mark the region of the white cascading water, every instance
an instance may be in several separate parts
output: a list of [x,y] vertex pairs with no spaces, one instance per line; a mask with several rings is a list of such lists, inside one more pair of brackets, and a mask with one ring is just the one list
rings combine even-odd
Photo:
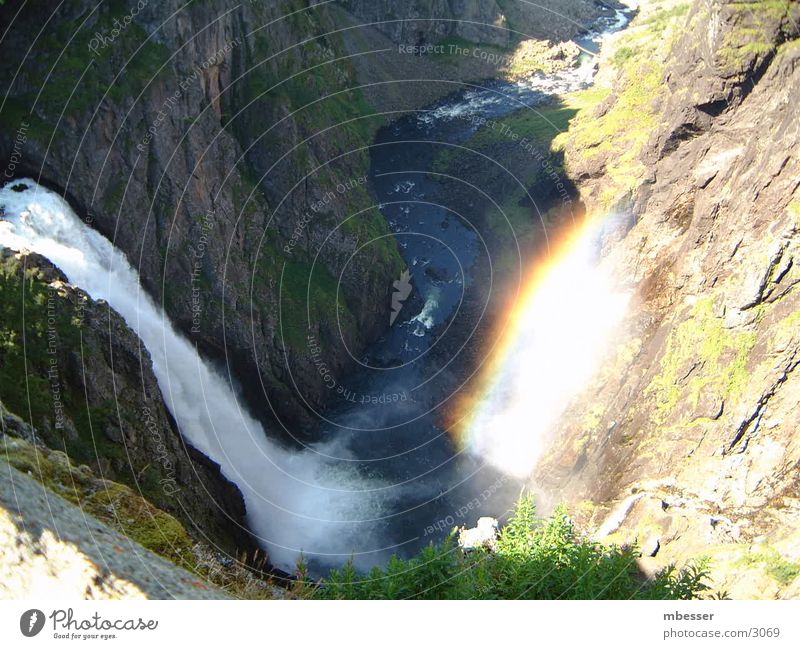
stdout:
[[[237,485],[245,499],[249,528],[259,536],[274,565],[292,571],[302,551],[307,558],[335,555],[338,563],[359,548],[368,566],[378,561],[379,539],[372,522],[380,518],[382,507],[377,496],[382,486],[361,477],[349,462],[326,460],[326,456],[344,457],[343,449],[326,445],[299,451],[289,451],[269,439],[262,427],[240,404],[229,384],[198,354],[194,346],[172,326],[168,318],[140,286],[138,275],[121,251],[79,219],[60,196],[27,179],[13,182],[0,190],[0,246],[39,253],[60,268],[71,283],[87,292],[92,298],[105,300],[139,336],[152,357],[154,371],[166,403],[185,438],[197,449],[221,465],[223,475]],[[25,191],[12,190],[24,185]],[[367,550],[377,551],[370,557]]]

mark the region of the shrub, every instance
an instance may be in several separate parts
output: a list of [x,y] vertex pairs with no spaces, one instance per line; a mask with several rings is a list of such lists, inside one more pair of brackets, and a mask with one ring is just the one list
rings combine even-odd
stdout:
[[709,588],[704,582],[708,574],[703,561],[680,570],[670,566],[648,580],[638,569],[637,560],[639,553],[635,547],[606,546],[581,537],[564,508],[560,508],[548,519],[537,518],[533,498],[529,496],[519,502],[514,516],[501,533],[494,552],[478,551],[466,554],[459,550],[452,535],[439,545],[430,545],[410,559],[392,558],[386,568],[375,568],[367,575],[358,574],[351,561],[343,569],[332,571],[327,579],[320,582],[313,596],[322,599],[691,599],[699,596]]

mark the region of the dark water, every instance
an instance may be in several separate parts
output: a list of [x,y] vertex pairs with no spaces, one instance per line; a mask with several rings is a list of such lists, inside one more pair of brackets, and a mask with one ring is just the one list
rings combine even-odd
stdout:
[[[390,331],[361,358],[362,368],[344,384],[339,404],[329,412],[323,438],[342,439],[362,474],[388,485],[382,492],[384,518],[379,523],[382,550],[356,547],[365,565],[384,562],[388,554],[409,555],[433,540],[440,540],[454,526],[473,526],[480,515],[503,518],[520,493],[520,484],[458,448],[442,426],[442,408],[459,389],[463,377],[454,376],[448,364],[430,362],[437,346],[446,344],[456,360],[460,350],[477,343],[471,337],[479,320],[461,308],[465,294],[475,282],[492,282],[491,277],[474,277],[476,264],[491,253],[474,224],[476,214],[454,212],[449,206],[454,202],[430,168],[440,151],[465,142],[478,130],[481,119],[490,120],[549,101],[552,93],[587,86],[586,69],[523,84],[494,81],[466,88],[381,130],[371,150],[371,182],[384,215],[393,230],[411,274],[410,291]],[[462,185],[459,206],[479,201],[479,189]],[[596,53],[601,30],[589,34],[578,44]],[[618,16],[599,25],[604,29],[625,25]]]

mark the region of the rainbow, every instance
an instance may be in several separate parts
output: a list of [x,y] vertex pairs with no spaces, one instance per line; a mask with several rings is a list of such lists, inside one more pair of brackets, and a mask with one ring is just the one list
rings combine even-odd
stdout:
[[501,323],[480,372],[471,389],[456,404],[447,426],[460,448],[483,458],[506,473],[522,477],[529,475],[541,455],[547,436],[572,397],[586,384],[598,368],[614,334],[627,309],[629,295],[616,288],[608,273],[598,265],[600,237],[610,219],[602,217],[585,219],[559,239],[547,257],[535,264]]

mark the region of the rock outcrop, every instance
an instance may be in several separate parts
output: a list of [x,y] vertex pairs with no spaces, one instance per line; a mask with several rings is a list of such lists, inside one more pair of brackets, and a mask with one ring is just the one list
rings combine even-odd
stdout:
[[46,489],[29,477],[0,461],[0,548],[0,599],[228,599],[226,594],[189,572],[174,565],[109,527],[78,507]]
[[[1,249],[0,254],[0,293],[5,310],[0,326],[3,344],[0,348],[0,395],[4,432],[67,454],[74,466],[88,465],[100,478],[125,483],[156,506],[176,516],[194,537],[238,559],[258,549],[246,526],[244,502],[237,488],[221,475],[219,467],[184,442],[164,402],[147,350],[118,314],[105,303],[92,300],[84,292],[68,284],[59,270],[43,257]],[[39,466],[36,457],[27,452],[32,470]],[[13,415],[27,412],[26,423]]]
[[463,527],[458,529],[458,547],[464,551],[472,551],[480,549],[494,550],[499,534],[499,524],[496,518],[488,517],[480,517],[475,528],[467,528]]

